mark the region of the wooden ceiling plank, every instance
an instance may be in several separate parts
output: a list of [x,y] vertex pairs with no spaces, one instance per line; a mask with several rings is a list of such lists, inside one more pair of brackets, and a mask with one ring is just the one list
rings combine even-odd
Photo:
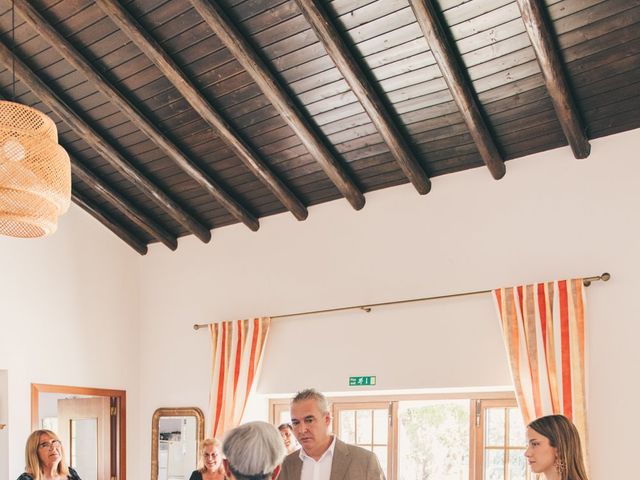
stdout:
[[111,203],[123,213],[130,221],[174,251],[177,249],[177,241],[176,237],[128,201],[76,159],[72,158],[71,168],[73,174],[79,178]]
[[175,220],[194,234],[205,243],[211,239],[211,232],[195,219],[161,189],[147,178],[125,159],[114,147],[95,131],[71,108],[41,80],[16,56],[8,49],[4,43],[0,41],[0,62],[9,68],[15,67],[15,73],[32,91],[36,96],[50,108],[66,123],[72,127],[79,136],[110,163],[112,167],[139,187],[147,195],[172,216]]
[[501,179],[506,172],[505,164],[496,146],[493,138],[484,120],[470,83],[466,81],[461,68],[440,21],[432,0],[410,0],[411,5],[420,26],[452,95],[462,114],[482,158],[495,179]]
[[241,34],[218,5],[200,0],[190,0],[193,6],[246,70],[290,127],[322,166],[327,175],[350,203],[357,210],[361,209],[366,202],[364,196],[346,171],[314,130],[311,124],[270,71],[262,59]]
[[590,146],[586,132],[564,72],[560,55],[556,48],[552,31],[545,18],[545,13],[541,4],[538,0],[517,0],[523,20],[537,58],[548,91],[562,129],[575,157],[579,159],[588,157],[590,150]]
[[237,154],[239,158],[269,189],[298,220],[303,220],[307,218],[308,212],[305,206],[271,170],[246,141],[244,141],[228,122],[217,112],[196,88],[191,81],[151,35],[143,29],[133,17],[115,0],[96,0],[99,6],[154,63],[171,83],[175,86],[196,111],[216,130],[219,137]]
[[351,52],[322,5],[316,0],[295,0],[304,16],[315,32],[331,58],[374,124],[401,169],[420,194],[427,194],[431,187],[431,183],[404,136],[400,131],[384,103],[370,82],[355,57]]
[[148,250],[147,245],[122,226],[121,224],[117,222],[110,216],[102,211],[91,201],[86,196],[74,191],[72,194],[73,201],[90,214],[141,255],[145,255]]

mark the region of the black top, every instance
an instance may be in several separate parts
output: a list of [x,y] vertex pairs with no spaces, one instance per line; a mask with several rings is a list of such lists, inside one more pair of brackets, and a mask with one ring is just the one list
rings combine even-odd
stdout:
[[[69,475],[67,476],[68,480],[81,480],[81,479],[76,471],[70,467],[69,468]],[[30,474],[26,473],[24,473],[19,476],[17,480],[33,480],[33,478]]]
[[[202,473],[198,470],[194,470],[196,471],[193,471],[189,479],[190,480],[203,480],[203,478]],[[224,478],[227,479],[226,475]]]

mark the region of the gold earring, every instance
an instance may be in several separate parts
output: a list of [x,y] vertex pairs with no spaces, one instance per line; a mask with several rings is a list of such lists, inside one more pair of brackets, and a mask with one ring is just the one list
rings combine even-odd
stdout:
[[566,471],[566,464],[557,457],[556,458],[554,465],[556,469],[561,478],[564,478],[564,475]]

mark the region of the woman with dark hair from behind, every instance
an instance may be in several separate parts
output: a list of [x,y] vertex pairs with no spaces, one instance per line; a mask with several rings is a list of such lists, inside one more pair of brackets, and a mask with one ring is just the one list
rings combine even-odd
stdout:
[[569,419],[562,415],[549,415],[534,420],[527,426],[527,433],[528,447],[524,453],[533,472],[539,474],[543,474],[546,480],[588,480],[583,459],[581,443],[577,429]]
[[298,445],[294,435],[292,425],[288,423],[282,423],[277,427],[279,431],[283,441],[286,450],[288,454],[292,453],[298,449]]
[[204,440],[201,444],[199,451],[198,470],[193,471],[189,480],[222,480],[226,479],[222,458],[222,444],[218,439],[212,438]]
[[80,478],[75,470],[67,466],[64,459],[64,450],[61,442],[58,436],[52,431],[43,429],[32,432],[27,440],[25,448],[25,472],[17,480],[80,480]]
[[282,439],[277,429],[269,423],[257,421],[247,423],[231,430],[225,435],[223,443],[224,463],[227,476],[235,480],[261,480],[276,479],[280,471],[280,466],[286,454]]

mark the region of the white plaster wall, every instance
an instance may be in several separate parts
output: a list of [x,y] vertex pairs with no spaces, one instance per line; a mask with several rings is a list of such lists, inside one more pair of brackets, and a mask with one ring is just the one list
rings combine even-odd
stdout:
[[[0,370],[0,424],[8,424],[8,374],[7,370]],[[0,430],[0,480],[8,480],[8,431],[6,428]]]
[[[538,281],[611,272],[614,278],[607,284],[595,284],[588,291],[591,368],[589,375],[590,446],[593,478],[625,478],[635,469],[633,420],[635,401],[640,395],[640,357],[635,340],[640,334],[638,294],[640,178],[640,130],[593,141],[592,155],[586,160],[573,160],[569,147],[508,162],[506,177],[497,183],[484,168],[433,179],[432,193],[421,197],[409,185],[367,194],[367,206],[357,213],[343,200],[310,208],[309,220],[298,223],[289,213],[264,219],[257,234],[238,226],[214,230],[212,243],[204,245],[192,236],[181,240],[177,253],[155,246],[141,265],[141,385],[139,458],[149,458],[149,421],[155,407],[196,405],[206,410],[209,360],[207,332],[193,332],[191,324],[266,314],[275,314],[467,291]],[[445,387],[502,385],[508,378],[493,306],[489,299],[480,297],[435,304],[406,306],[372,314],[354,313],[275,321],[258,390],[262,394],[285,393],[311,384],[326,390],[342,390],[347,375],[378,374],[383,388]],[[139,478],[149,478],[149,464],[142,460]]]
[[0,464],[0,470],[8,472],[8,478],[16,478],[24,469],[24,445],[30,430],[30,383],[59,384],[127,390],[128,435],[135,441],[128,444],[128,468],[130,478],[136,479],[139,466],[135,440],[138,436],[139,420],[138,292],[137,264],[139,255],[77,206],[72,206],[69,212],[61,218],[58,231],[53,236],[42,239],[19,239],[0,237],[0,300],[3,308],[0,314],[0,369],[8,370],[8,462]]

